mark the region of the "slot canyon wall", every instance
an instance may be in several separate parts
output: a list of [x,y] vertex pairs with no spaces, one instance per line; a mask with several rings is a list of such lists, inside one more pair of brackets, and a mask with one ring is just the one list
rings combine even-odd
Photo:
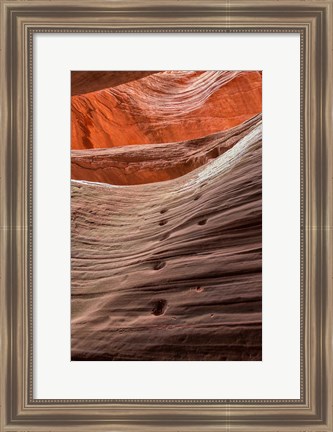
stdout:
[[146,72],[72,72],[71,205],[71,342],[72,360],[261,360],[262,344],[262,74],[256,71],[152,71]]

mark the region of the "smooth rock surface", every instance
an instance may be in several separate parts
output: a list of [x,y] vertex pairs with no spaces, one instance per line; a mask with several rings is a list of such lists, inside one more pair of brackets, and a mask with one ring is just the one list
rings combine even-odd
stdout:
[[157,72],[149,71],[112,71],[114,72],[106,71],[71,71],[71,94],[72,96],[85,94],[108,88],[115,87],[121,84],[140,79]]
[[104,149],[72,150],[71,155],[71,167],[72,179],[106,183],[117,185],[128,185],[149,183],[173,179],[188,173],[216,158],[232,147],[241,138],[249,133],[256,126],[258,115],[242,124],[228,130],[189,141],[172,143],[117,147]]

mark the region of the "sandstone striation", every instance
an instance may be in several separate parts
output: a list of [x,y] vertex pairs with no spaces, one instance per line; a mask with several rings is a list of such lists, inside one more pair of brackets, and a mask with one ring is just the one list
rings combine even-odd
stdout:
[[[110,148],[119,146],[181,142],[220,132],[240,124],[257,114],[261,113],[262,107],[261,83],[262,79],[260,72],[224,71],[166,71],[155,73],[141,72],[137,80],[134,75],[124,76],[121,81],[118,75],[102,72],[89,72],[95,74],[100,74],[97,83],[89,85],[86,73],[76,72],[72,79],[75,94],[72,98],[72,150],[102,148]],[[107,82],[110,87],[100,89]]]
[[234,128],[200,138],[184,142],[149,145],[126,146],[103,149],[75,150],[71,151],[71,167],[72,179],[121,185],[141,184],[167,180],[179,177],[205,164],[219,156],[232,147],[238,141],[245,136],[256,126],[258,115]]
[[[127,141],[142,138],[144,143],[152,146],[133,147],[133,154],[126,149],[108,149],[120,144],[125,137],[117,133],[101,141],[106,150],[73,154],[73,171],[81,180],[72,180],[71,214],[72,220],[72,360],[261,360],[262,326],[261,306],[262,250],[261,228],[262,202],[262,173],[261,116],[249,115],[260,108],[252,107],[237,116],[238,127],[221,133],[235,123],[232,115],[228,121],[203,117],[193,134],[208,130],[206,136],[197,140],[156,146],[158,134],[163,130],[164,142],[192,139],[188,125],[195,112],[190,109],[183,115],[184,125],[178,132],[180,115],[175,113],[175,125],[171,120],[164,126],[155,119],[158,133],[151,129],[152,117],[146,116],[151,122],[146,130],[145,122],[138,121],[131,123],[131,113],[127,112],[129,127]],[[242,81],[242,87],[233,86],[234,104],[231,110],[237,111],[237,101],[243,99],[244,83],[248,85],[248,107],[253,97],[256,72],[250,80],[240,73],[211,93],[199,110],[206,113],[207,107],[220,91],[231,96],[226,89],[231,82]],[[92,139],[93,127],[89,125],[91,133],[85,145],[77,134],[77,148],[99,148],[101,143]],[[133,182],[126,181],[126,168],[133,177]],[[115,116],[121,125],[121,115]]]
[[255,71],[129,71],[124,72],[72,71],[71,233],[71,360],[171,360],[217,360],[222,361],[261,360],[262,352],[262,101],[262,75]]

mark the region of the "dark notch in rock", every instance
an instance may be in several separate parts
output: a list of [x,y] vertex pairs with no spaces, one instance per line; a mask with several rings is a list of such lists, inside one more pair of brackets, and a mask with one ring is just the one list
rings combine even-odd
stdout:
[[167,301],[164,299],[161,299],[154,301],[153,306],[152,312],[151,312],[153,315],[158,316],[163,315],[166,309],[167,305]]
[[165,268],[166,263],[163,261],[158,261],[153,264],[153,269],[155,270],[159,270],[163,268],[164,266]]

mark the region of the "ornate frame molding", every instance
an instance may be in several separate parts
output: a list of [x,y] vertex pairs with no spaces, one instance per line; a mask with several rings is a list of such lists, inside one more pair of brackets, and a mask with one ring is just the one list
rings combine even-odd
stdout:
[[[1,426],[3,431],[100,430],[152,431],[157,429],[190,431],[222,429],[240,431],[332,431],[332,191],[332,18],[332,0],[258,0],[228,1],[143,1],[68,1],[25,0],[2,2],[2,18],[1,41],[2,48],[1,77],[2,100],[1,193],[2,200],[1,219],[1,275],[2,344],[1,355]],[[301,217],[302,252],[301,341],[301,398],[296,400],[33,400],[32,391],[32,170],[33,111],[32,78],[33,35],[41,32],[264,32],[298,32],[301,36],[301,186],[302,192]]]

